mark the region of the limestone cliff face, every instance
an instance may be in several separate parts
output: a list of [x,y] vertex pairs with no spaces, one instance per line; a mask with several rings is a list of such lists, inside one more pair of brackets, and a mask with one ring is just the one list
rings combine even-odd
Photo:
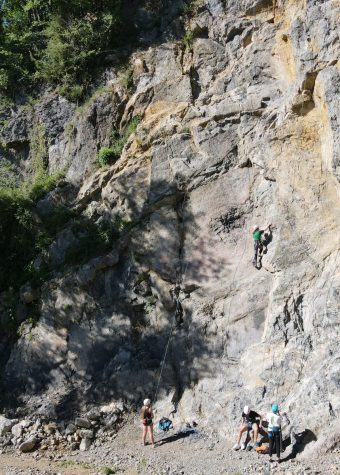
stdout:
[[[130,61],[134,71],[134,90],[126,93],[114,72],[105,90],[79,111],[58,96],[46,98],[34,110],[45,124],[49,140],[49,163],[51,170],[66,167],[68,181],[80,189],[71,205],[95,222],[121,218],[131,224],[110,253],[73,268],[43,285],[41,296],[41,317],[36,328],[27,328],[11,353],[6,370],[8,381],[19,383],[27,393],[52,394],[57,405],[75,393],[85,402],[120,398],[135,403],[155,392],[168,336],[172,334],[158,395],[160,411],[168,412],[172,400],[178,403],[177,420],[196,420],[216,427],[230,438],[242,406],[246,403],[264,412],[274,400],[287,412],[295,431],[312,430],[318,439],[313,447],[327,450],[340,441],[340,352],[339,347],[340,237],[340,118],[339,5],[338,1],[298,0],[208,0],[200,3],[194,16],[185,20],[187,42],[168,41],[135,53]],[[98,148],[109,144],[112,126],[123,128],[136,115],[142,119],[116,164],[105,170],[93,171]],[[253,267],[252,225],[264,227],[272,222],[272,234],[260,270]],[[71,239],[66,228],[60,232],[54,248],[59,257]],[[29,120],[18,114],[7,127],[8,144],[20,142],[20,137],[12,138],[19,121]],[[45,205],[64,193],[57,190],[44,200]],[[324,441],[330,427],[333,436]]]

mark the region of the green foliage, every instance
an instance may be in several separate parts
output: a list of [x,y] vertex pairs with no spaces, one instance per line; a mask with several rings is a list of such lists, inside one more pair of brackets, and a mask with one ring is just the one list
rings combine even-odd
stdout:
[[18,185],[18,179],[15,166],[9,162],[5,161],[4,161],[0,163],[0,189],[2,188],[13,189],[17,187]]
[[0,291],[10,286],[17,290],[25,281],[30,280],[38,284],[43,280],[46,274],[46,269],[42,269],[38,272],[34,267],[33,262],[38,255],[44,253],[52,241],[47,229],[40,223],[33,211],[35,203],[46,193],[52,190],[56,185],[62,174],[60,172],[50,175],[47,169],[47,151],[44,127],[39,123],[32,131],[30,135],[32,159],[29,179],[19,185],[14,166],[7,162],[1,163],[0,172]]
[[111,475],[117,473],[117,472],[119,469],[107,467],[102,467],[101,471],[103,474],[104,475]]
[[85,462],[81,462],[74,460],[65,460],[58,462],[58,464],[61,467],[78,467],[86,470],[90,470],[92,468],[91,465]]
[[114,130],[112,136],[114,140],[112,147],[115,152],[116,152],[118,156],[120,156],[122,151],[130,136],[131,135],[135,132],[140,121],[139,117],[134,117],[126,127],[123,133],[124,134],[119,134],[118,132]]
[[[112,249],[112,245],[119,236],[130,228],[130,223],[119,216],[115,217],[111,222],[105,222],[99,225],[78,213],[63,206],[56,206],[45,219],[39,219],[35,212],[36,201],[57,182],[56,176],[49,176],[46,171],[41,165],[40,159],[44,156],[41,148],[37,147],[36,162],[35,173],[28,182],[20,186],[0,186],[0,292],[11,287],[16,291],[29,280],[34,289],[51,277],[52,270],[49,266],[47,258],[47,250],[55,238],[56,233],[62,229],[65,225],[69,225],[77,238],[77,244],[70,248],[65,257],[65,266],[81,264]],[[37,257],[40,261],[37,266]]]
[[112,136],[113,143],[111,149],[113,152],[117,160],[120,157],[127,140],[125,136],[123,135],[121,136],[118,131],[113,131]]
[[47,172],[35,175],[31,182],[29,182],[28,187],[28,194],[31,199],[36,202],[40,199],[47,193],[51,191],[56,187],[59,180],[64,176],[64,172],[58,171],[53,174],[49,175]]
[[16,312],[17,296],[13,288],[9,287],[6,293],[2,295],[2,300],[5,305],[7,316],[6,321],[1,323],[0,326],[1,331],[5,331],[7,334],[14,335],[17,333],[18,323],[17,324]]
[[204,4],[204,0],[187,0],[183,10],[184,15],[191,16],[193,16],[198,13],[198,11]]
[[78,218],[78,213],[73,210],[68,208],[64,206],[59,205],[54,207],[53,211],[44,219],[44,225],[46,232],[50,235],[56,235],[57,231],[62,229],[69,222],[74,219]]
[[33,305],[32,308],[32,314],[27,317],[24,322],[23,322],[16,328],[16,332],[18,336],[22,336],[24,335],[26,331],[30,331],[31,329],[35,328],[39,320],[40,315],[37,306]]
[[29,170],[31,174],[29,179],[24,182],[17,190],[34,202],[38,201],[41,198],[48,192],[55,188],[58,182],[64,174],[61,170],[52,174],[49,174],[48,169],[48,155],[44,124],[39,123],[34,127],[33,127],[29,137],[30,141],[31,159],[31,165]]
[[102,0],[98,2],[87,0],[52,1],[40,0],[7,0],[0,2],[0,94],[13,95],[19,91],[26,91],[40,81],[53,85],[61,85],[65,94],[72,100],[79,98],[82,87],[88,83],[93,75],[95,68],[99,65],[102,54],[113,47],[117,47],[123,40],[121,18],[121,0]]
[[75,85],[67,84],[67,83],[58,87],[58,93],[62,96],[64,97],[71,102],[78,103],[82,98],[84,94],[84,86],[82,85]]
[[46,138],[46,133],[45,126],[41,123],[37,123],[31,130],[29,136],[30,146],[30,150],[32,155],[31,166],[31,171],[37,174],[42,173],[46,170],[46,168],[48,161],[48,156]]
[[157,299],[154,295],[150,295],[152,296],[147,297],[144,306],[144,311],[146,315],[150,315],[154,309],[157,301]]
[[51,19],[44,33],[46,37],[47,43],[41,58],[37,62],[37,77],[52,85],[61,85],[59,88],[60,93],[64,95],[70,100],[77,101],[82,97],[84,90],[83,85],[86,86],[91,79],[91,69],[105,46],[106,40],[114,23],[114,19],[111,14],[107,13],[98,17],[93,15],[88,15],[79,19],[72,19],[56,16]]
[[141,284],[139,283],[146,281],[144,282],[149,282],[150,278],[149,274],[147,272],[143,272],[139,274],[138,275],[135,280],[136,285]]
[[10,286],[16,287],[21,285],[26,280],[26,265],[33,259],[35,254],[34,245],[36,233],[35,230],[35,220],[33,214],[30,200],[23,195],[18,189],[10,189],[2,188],[0,191],[0,213],[1,217],[0,224],[0,289],[2,290]]
[[182,44],[189,50],[192,50],[195,37],[195,35],[194,31],[190,30],[187,30],[182,40]]
[[131,134],[135,132],[140,121],[140,118],[136,116],[130,121],[126,128],[124,132],[124,138],[125,136],[127,140]]
[[110,148],[106,147],[102,147],[99,151],[98,155],[97,160],[100,166],[104,166],[112,164],[118,159],[120,158],[122,151],[130,136],[135,132],[140,121],[139,117],[134,117],[131,121],[126,127],[123,133],[121,135],[115,128],[113,131],[111,137],[111,142],[112,144]]
[[99,150],[97,160],[100,166],[105,166],[113,164],[117,159],[117,155],[116,150],[107,147],[103,147]]
[[128,229],[129,223],[117,216],[112,222],[105,222],[99,225],[83,217],[79,217],[72,223],[72,231],[78,239],[78,242],[67,251],[65,258],[65,263],[67,266],[72,265],[77,265],[85,263],[94,257],[104,253],[110,250],[115,240],[119,237],[120,233]]
[[120,78],[120,83],[124,88],[129,89],[133,86],[133,70],[131,66],[127,66],[123,68],[122,67]]
[[191,131],[190,131],[189,127],[184,127],[181,132],[183,134],[187,135],[191,135]]

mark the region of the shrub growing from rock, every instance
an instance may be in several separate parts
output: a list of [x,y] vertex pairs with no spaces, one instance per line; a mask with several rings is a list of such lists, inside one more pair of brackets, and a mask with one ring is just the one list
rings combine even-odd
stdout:
[[112,148],[107,147],[103,147],[99,150],[97,160],[99,164],[101,167],[113,164],[119,157],[120,153],[118,155],[117,151]]

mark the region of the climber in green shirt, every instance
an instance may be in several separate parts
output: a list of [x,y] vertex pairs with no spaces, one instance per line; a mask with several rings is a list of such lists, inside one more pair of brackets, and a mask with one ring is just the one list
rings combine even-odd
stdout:
[[264,243],[262,239],[262,236],[264,232],[268,229],[270,230],[271,223],[267,227],[262,230],[260,230],[259,226],[255,225],[253,226],[253,230],[252,234],[254,242],[254,255],[253,264],[256,268],[258,264],[258,256],[262,256],[264,249]]

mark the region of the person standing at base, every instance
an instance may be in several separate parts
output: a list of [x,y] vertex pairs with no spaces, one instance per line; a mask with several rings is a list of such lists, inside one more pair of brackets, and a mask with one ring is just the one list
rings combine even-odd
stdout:
[[272,456],[275,450],[279,464],[281,462],[280,458],[281,446],[281,427],[282,419],[280,415],[278,406],[275,402],[271,407],[271,412],[266,415],[266,419],[268,422],[269,449],[269,462],[273,462]]
[[153,413],[150,399],[145,399],[143,403],[143,406],[141,410],[141,420],[143,427],[143,429],[142,442],[145,447],[146,443],[146,437],[148,433],[149,435],[150,441],[153,448],[155,447],[153,428],[153,420],[154,416]]

